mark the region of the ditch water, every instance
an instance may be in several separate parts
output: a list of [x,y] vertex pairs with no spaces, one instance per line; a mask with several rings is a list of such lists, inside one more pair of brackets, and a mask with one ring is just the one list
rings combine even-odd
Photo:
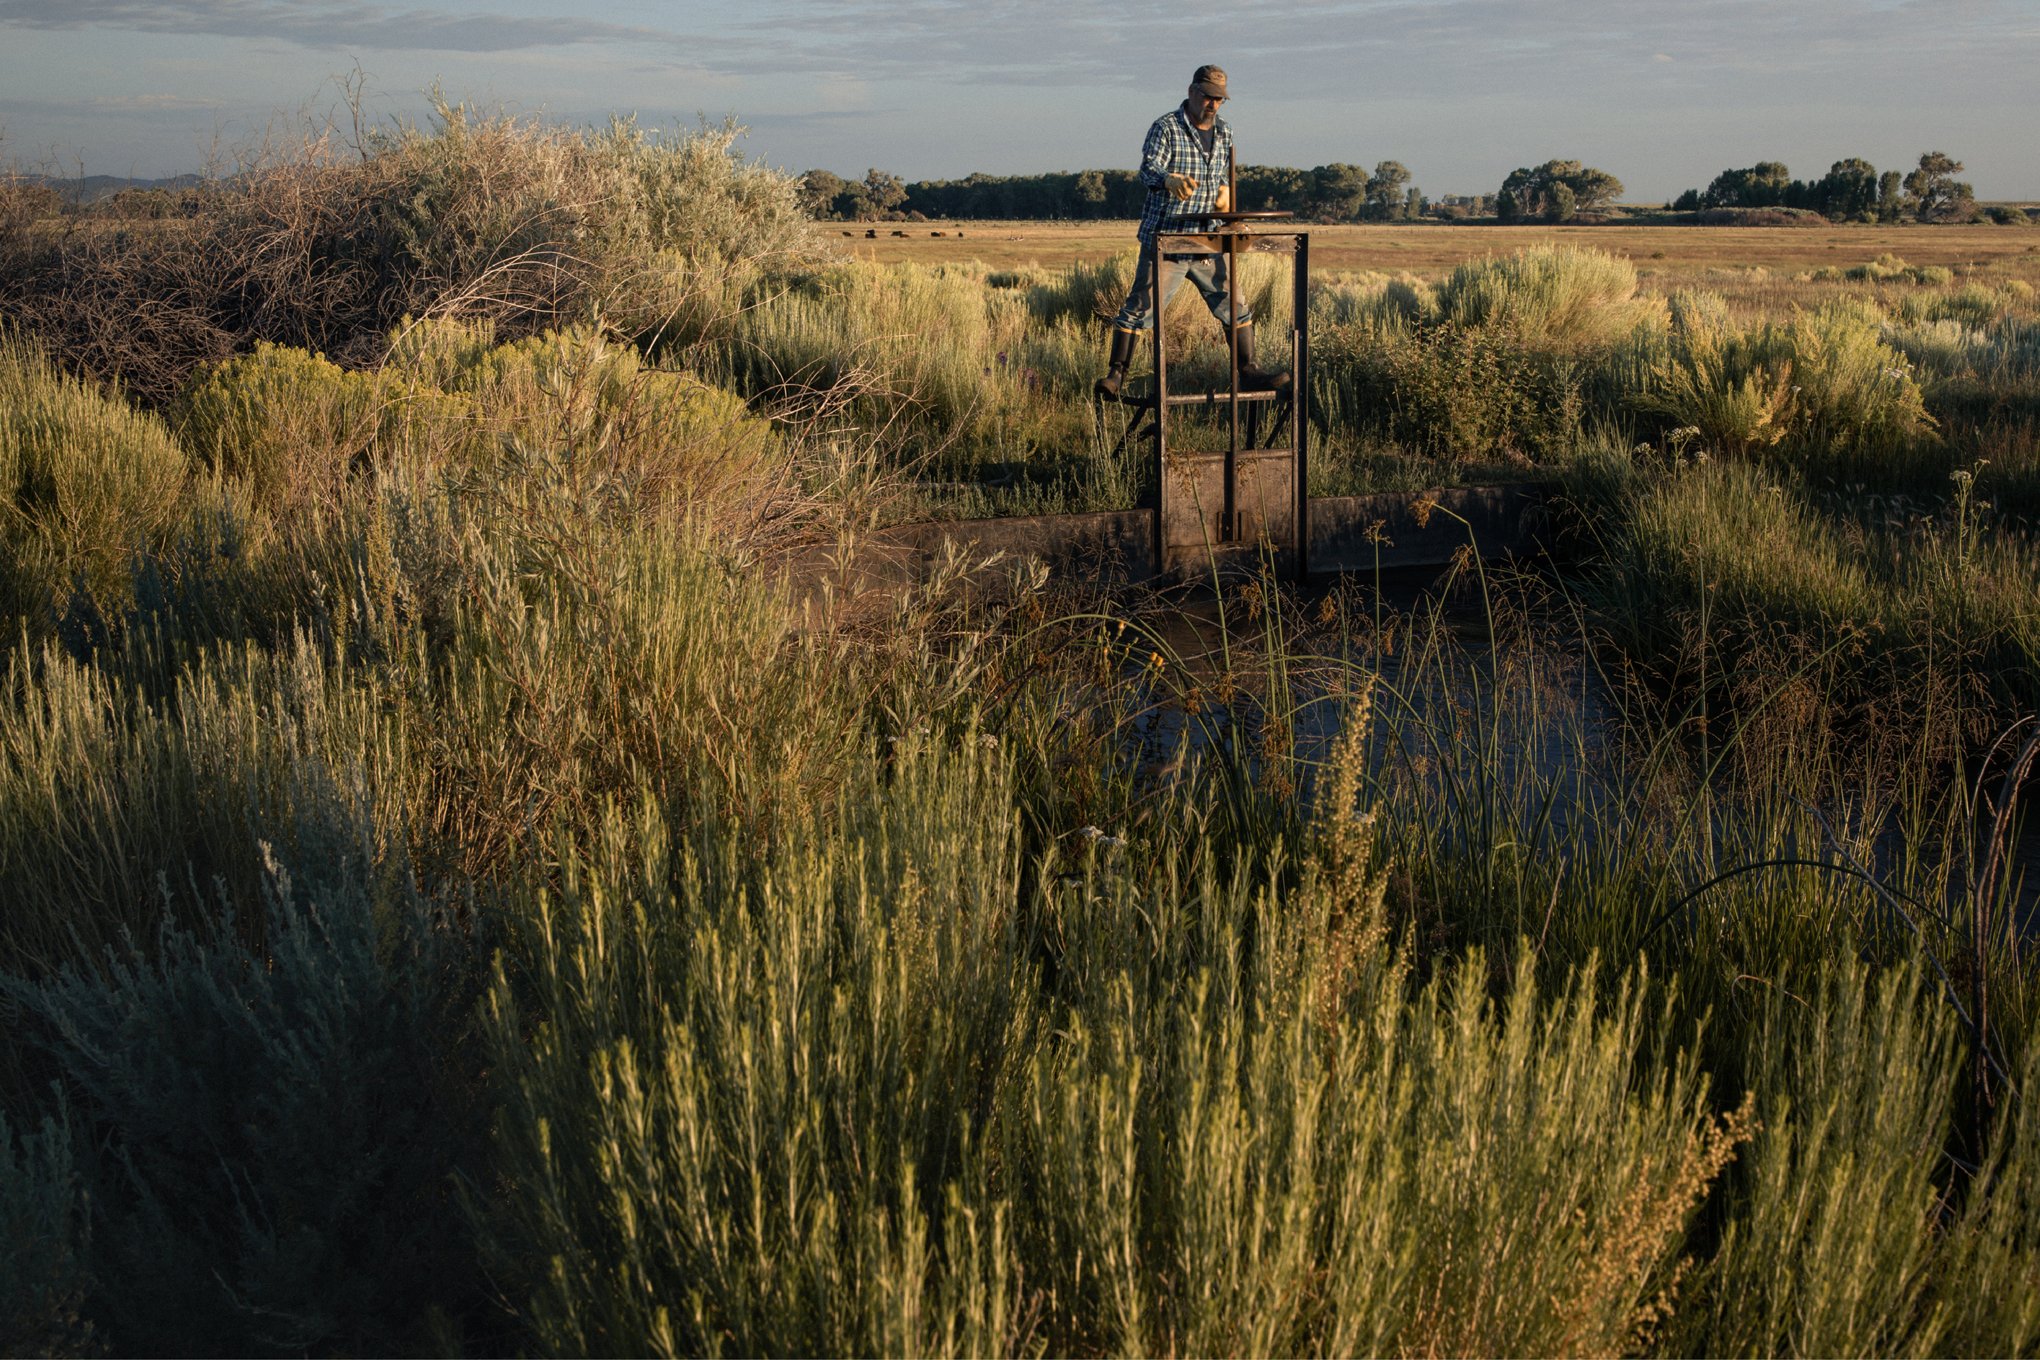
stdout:
[[[1634,744],[1623,739],[1620,706],[1579,641],[1577,621],[1530,612],[1496,630],[1477,586],[1453,584],[1435,568],[1373,573],[1364,585],[1349,578],[1284,598],[1276,630],[1251,593],[1220,600],[1207,588],[1143,608],[1133,615],[1143,636],[1130,671],[1149,703],[1130,721],[1136,754],[1159,763],[1183,748],[1197,754],[1240,741],[1254,770],[1265,748],[1270,636],[1281,634],[1288,736],[1305,771],[1324,763],[1340,733],[1357,680],[1372,676],[1369,765],[1377,780],[1402,779],[1432,814],[1463,824],[1480,816],[1482,803],[1535,834],[1525,852],[1568,857],[1638,812],[1642,790]],[[2001,871],[2012,892],[2021,937],[2040,937],[2040,821],[2029,793],[2023,825]],[[1872,838],[1874,872],[1898,862],[1904,847],[1891,831]],[[1715,812],[1706,828],[1723,846],[1735,843],[1735,808]],[[1803,858],[1840,862],[1831,843],[1808,843],[1794,851]],[[1223,702],[1229,688],[1246,697]]]

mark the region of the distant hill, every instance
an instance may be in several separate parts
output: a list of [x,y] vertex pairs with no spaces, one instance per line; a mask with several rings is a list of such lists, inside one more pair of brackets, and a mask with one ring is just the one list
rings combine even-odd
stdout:
[[149,179],[102,175],[71,177],[40,175],[24,176],[28,180],[46,185],[56,190],[73,206],[91,206],[125,190],[134,189],[142,190],[151,189],[178,190],[197,186],[203,182],[202,177],[194,174],[185,174],[167,178]]

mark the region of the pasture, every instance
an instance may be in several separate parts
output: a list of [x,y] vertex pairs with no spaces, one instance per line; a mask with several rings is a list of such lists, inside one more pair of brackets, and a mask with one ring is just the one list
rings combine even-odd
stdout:
[[[1836,225],[1814,228],[1706,228],[1679,226],[1463,226],[1425,222],[1417,224],[1297,224],[1312,234],[1313,264],[1320,270],[1439,273],[1471,259],[1538,246],[1573,246],[1632,260],[1644,278],[1694,282],[1711,272],[1790,274],[1896,254],[1915,264],[1957,266],[2040,282],[2040,230],[1986,226],[1945,227]],[[996,269],[1027,265],[1052,268],[1103,261],[1131,248],[1135,222],[933,221],[924,223],[817,223],[818,240],[863,259],[886,264],[949,264],[975,261]]]

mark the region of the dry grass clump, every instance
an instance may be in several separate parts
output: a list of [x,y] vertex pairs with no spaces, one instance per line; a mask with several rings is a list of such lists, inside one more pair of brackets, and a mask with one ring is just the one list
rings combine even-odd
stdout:
[[37,347],[12,332],[0,330],[0,617],[32,620],[37,632],[68,611],[72,597],[99,598],[114,608],[126,596],[134,560],[162,549],[174,526],[188,473],[187,460],[158,417],[138,411],[89,382],[61,373]]
[[1025,289],[989,286],[981,270],[964,267],[929,269],[841,264],[800,274],[785,288],[760,297],[736,320],[703,369],[769,410],[829,432],[839,442],[879,448],[885,463],[945,485],[947,513],[991,513],[991,505],[1024,512],[1133,501],[1132,490],[1101,491],[1101,484],[1124,487],[1125,466],[1104,460],[1092,427],[1087,396],[1098,369],[1102,333],[1095,321],[1066,318],[1045,326],[1036,320]]
[[1853,281],[1910,283],[1927,286],[1947,285],[1954,276],[1951,268],[1941,265],[1913,266],[1892,252],[1886,252],[1863,264],[1845,267],[1832,266],[1812,271],[1809,277],[1814,281],[1848,280]]
[[1671,340],[1669,352],[1652,373],[1652,384],[1634,398],[1639,406],[1666,416],[1701,440],[1704,447],[1739,456],[1777,444],[1787,436],[1794,395],[1789,366],[1733,327],[1720,300],[1712,295],[1680,293],[1671,298]]
[[[933,268],[842,262],[780,278],[757,290],[701,368],[771,411],[820,419],[882,445],[889,462],[934,485],[927,510],[944,514],[1036,513],[1131,505],[1151,478],[1137,446],[1112,455],[1113,434],[1102,434],[1091,408],[1092,382],[1102,373],[1106,335],[1102,323],[1121,303],[1134,264],[1130,255],[1094,266],[992,272],[971,263]],[[1180,288],[1162,320],[1178,390],[1212,389],[1226,381],[1219,331],[1194,288]],[[1240,296],[1255,312],[1262,362],[1282,365],[1293,301],[1284,262],[1252,254],[1241,261]],[[1148,348],[1141,346],[1134,362],[1135,392],[1148,383]]]
[[1746,330],[1733,323],[1719,299],[1707,294],[1674,294],[1669,344],[1631,400],[1636,408],[1663,416],[1704,448],[1738,456],[1776,448],[1784,458],[1817,461],[1829,468],[1871,468],[1932,443],[1935,423],[1909,361],[1887,341],[1879,316],[1860,305],[1832,302],[1815,311]]
[[1452,465],[1512,465],[1519,471],[1562,451],[1577,434],[1580,409],[1576,373],[1557,369],[1524,347],[1512,326],[1506,320],[1471,328],[1444,321],[1348,327],[1321,347],[1315,376],[1327,433],[1344,442],[1356,434],[1375,434],[1412,453]]
[[1607,346],[1640,327],[1662,322],[1662,305],[1654,296],[1639,293],[1637,270],[1628,260],[1595,250],[1569,247],[1540,247],[1460,265],[1437,287],[1439,314],[1460,326],[1508,325],[1523,343],[1563,351],[1589,351]]
[[1327,301],[1322,316],[1349,318],[1325,328],[1315,357],[1315,398],[1331,460],[1349,459],[1375,441],[1445,467],[1511,468],[1517,476],[1537,465],[1562,461],[1595,424],[1610,420],[1636,365],[1634,354],[1661,345],[1664,308],[1659,298],[1639,292],[1637,272],[1627,260],[1574,247],[1540,247],[1462,264],[1437,286],[1411,279],[1385,280],[1357,295],[1343,289]]
[[0,234],[0,313],[39,337],[66,366],[120,382],[149,405],[167,402],[194,369],[268,342],[315,351],[352,370],[379,363],[390,332],[409,315],[488,320],[508,339],[600,316],[629,331],[689,344],[711,329],[758,270],[804,256],[807,238],[791,178],[741,160],[733,124],[661,140],[624,123],[597,133],[558,128],[441,105],[433,127],[373,132],[355,153],[318,139],[211,187],[193,218],[123,230],[42,235],[25,229]]
[[586,325],[498,344],[487,322],[409,321],[388,341],[389,360],[374,371],[352,371],[301,350],[259,343],[253,352],[201,370],[171,408],[179,438],[208,468],[242,483],[263,506],[280,511],[339,504],[351,482],[376,469],[408,464],[479,469],[492,465],[510,441],[540,452],[573,448],[579,460],[600,467],[644,506],[669,510],[699,497],[745,501],[784,472],[779,439],[766,421],[750,416],[739,398],[686,373],[654,369],[635,348]]
[[419,487],[443,478],[514,477],[509,469],[558,458],[584,493],[600,495],[632,521],[680,525],[702,504],[717,503],[725,531],[738,535],[766,521],[798,522],[806,475],[788,455],[788,440],[735,396],[686,373],[655,369],[633,348],[586,326],[498,345],[486,323],[412,322],[390,342],[391,361],[374,371],[351,371],[303,350],[260,342],[251,353],[203,368],[172,404],[169,423],[58,370],[37,344],[10,336],[0,340],[0,544],[0,600],[35,639],[67,627],[75,644],[102,637],[141,602],[152,608],[182,580],[279,535],[313,544],[336,521],[395,486]]
[[1947,1345],[1945,1313],[1931,1301],[1934,1258],[1950,1246],[1941,1226],[1933,1150],[1944,1144],[1958,1065],[1953,1061],[1954,1033],[1947,1017],[1920,1006],[1920,978],[1908,969],[1879,977],[1846,963],[1809,982],[1802,994],[1787,977],[1772,981],[1755,1000],[1762,1016],[1750,1050],[1753,1087],[1775,1093],[1762,1130],[1731,1175],[1746,1186],[1745,1211],[1727,1226],[1718,1249],[1692,1282],[1691,1296],[1673,1325],[1686,1341],[1714,1354],[1941,1354]]
[[[721,1335],[743,1350],[1353,1351],[1612,1351],[1634,1344],[1674,1293],[1679,1243],[1743,1126],[1713,1124],[1691,1059],[1649,1068],[1667,1022],[1633,977],[1604,992],[1590,972],[1545,992],[1524,968],[1496,999],[1479,955],[1414,985],[1412,957],[1383,934],[1369,808],[1326,814],[1316,889],[1231,871],[1167,832],[1135,861],[1101,836],[1027,891],[1013,745],[969,724],[954,732],[904,733],[759,872],[716,833],[677,838],[649,807],[609,818],[597,846],[574,854],[561,891],[533,904],[491,1007],[492,1052],[504,1086],[498,1150],[513,1185],[487,1225],[490,1259],[548,1349],[692,1352]],[[1152,825],[1180,825],[1203,794],[1183,788]],[[1343,788],[1358,793],[1359,747],[1348,743]]]
[[0,234],[8,237],[37,228],[42,224],[60,215],[63,207],[63,196],[53,187],[15,172],[0,172]]

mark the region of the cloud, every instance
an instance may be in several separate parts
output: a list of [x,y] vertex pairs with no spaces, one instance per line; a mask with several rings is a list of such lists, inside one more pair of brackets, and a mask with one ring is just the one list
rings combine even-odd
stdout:
[[311,48],[487,53],[611,40],[659,40],[664,36],[641,28],[576,19],[508,16],[476,12],[454,13],[419,7],[398,9],[352,0],[325,3],[321,0],[0,0],[0,26],[49,30],[96,28],[139,32],[280,40]]
[[222,100],[210,97],[158,93],[110,96],[96,96],[83,101],[86,107],[93,110],[109,112],[168,112],[198,110],[215,110],[224,107]]
[[[634,3],[631,23],[483,10],[443,0],[0,0],[0,28],[97,29],[275,39],[315,49],[485,53],[623,44],[685,57],[689,65],[723,77],[812,77],[943,86],[1070,90],[1174,82],[1174,67],[1215,59],[1254,79],[1257,93],[1274,87],[1290,93],[1457,90],[1550,76],[1549,62],[1561,62],[1570,77],[1635,70],[1639,51],[1686,71],[1809,75],[1858,71],[1863,63],[2040,55],[2040,20],[2029,0],[1696,0],[1649,6],[1598,0],[1257,0],[1250,25],[1241,22],[1237,0],[756,0],[740,6]],[[596,0],[592,13],[621,11],[619,0]]]
[[883,0],[753,0],[737,17],[713,23],[710,65],[749,72],[838,71],[875,79],[1064,88],[1148,82],[1208,59],[1322,94],[1326,89],[1404,88],[1478,74],[1508,75],[1532,60],[1563,62],[1567,70],[1634,68],[1639,48],[1660,62],[1676,51],[1681,67],[1797,73],[1842,73],[1864,62],[1963,54],[1996,61],[2015,48],[2040,55],[2040,20],[2027,0],[1683,0],[1677,5],[1642,6],[1606,0],[1258,0],[1245,24],[1237,0]]

